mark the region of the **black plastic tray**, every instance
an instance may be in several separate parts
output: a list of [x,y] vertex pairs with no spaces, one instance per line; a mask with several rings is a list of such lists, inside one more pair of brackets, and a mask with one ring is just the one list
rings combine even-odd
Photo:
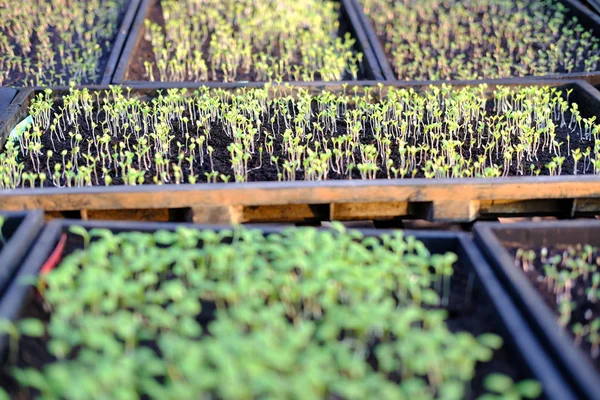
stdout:
[[10,282],[10,280],[28,253],[44,223],[44,217],[42,211],[16,212],[4,212],[0,211],[0,216],[6,218],[2,230],[2,234],[6,240],[6,244],[0,251],[0,295]]
[[[474,273],[474,290],[477,296],[477,304],[490,301],[498,316],[490,321],[490,328],[494,327],[497,333],[504,337],[507,354],[516,365],[523,367],[522,372],[542,383],[544,390],[544,399],[563,400],[575,399],[570,387],[564,381],[509,297],[476,247],[468,236],[462,233],[442,232],[405,231],[406,235],[416,236],[433,253],[444,253],[450,251],[457,254],[458,260],[455,269]],[[174,230],[178,227],[184,226],[202,229],[225,229],[225,226],[194,225],[188,224],[119,222],[99,221],[78,222],[63,220],[53,220],[46,226],[30,255],[23,264],[16,277],[13,284],[0,300],[0,319],[7,318],[14,321],[18,318],[27,301],[31,288],[22,280],[37,275],[41,267],[55,248],[62,233],[66,233],[71,225],[78,225],[87,228],[106,228],[116,233],[126,231],[153,232],[159,229]],[[378,236],[382,231],[372,230],[361,230],[367,236]],[[6,337],[0,340],[0,354],[6,354]],[[267,233],[280,232],[277,228],[263,227],[263,232]]]
[[547,306],[539,292],[519,268],[515,267],[513,258],[502,244],[503,241],[519,242],[524,247],[546,246],[554,243],[569,244],[582,243],[600,246],[600,221],[575,220],[570,221],[523,222],[511,224],[489,223],[477,223],[474,228],[475,241],[523,314],[537,334],[542,344],[555,360],[565,377],[576,389],[580,398],[600,399],[600,376],[589,360],[566,333],[558,327],[555,313]]
[[587,0],[587,4],[598,13],[600,13],[600,1],[596,0]]
[[[369,38],[372,50],[379,64],[384,80],[391,81],[398,80],[394,71],[388,60],[382,44],[378,37],[370,19],[365,14],[360,0],[350,0],[357,11],[356,14],[359,18],[366,35]],[[570,9],[569,15],[577,17],[579,23],[587,29],[592,30],[595,36],[600,37],[600,16],[595,13],[578,0],[558,0]],[[551,74],[540,76],[532,76],[508,78],[517,81],[524,79],[583,79],[595,86],[600,85],[600,70],[593,72],[577,72],[569,73]],[[600,6],[600,0],[591,0],[590,3],[595,3]],[[434,83],[447,82],[449,81],[437,80],[435,81],[426,81]],[[460,81],[463,82],[478,82],[481,80]],[[492,82],[497,79],[485,79],[485,81]],[[405,82],[413,82],[409,80]]]
[[8,108],[12,101],[15,96],[16,96],[17,90],[12,88],[4,87],[0,87],[0,118]]
[[[351,0],[339,0],[341,4],[341,17],[348,21],[348,27],[353,36],[356,40],[355,49],[363,53],[363,59],[361,67],[361,71],[368,80],[383,80],[384,76],[380,69],[377,59],[371,47],[371,42],[363,29],[360,18]],[[144,22],[152,4],[158,0],[141,0],[141,4],[123,51],[122,55],[119,60],[112,82],[118,84],[129,84],[133,83],[149,85],[156,87],[160,87],[166,81],[136,81],[127,79],[127,74],[131,60],[140,42],[144,27]],[[194,82],[197,86],[206,82]],[[211,81],[210,83],[219,83]]]
[[[100,84],[110,84],[112,80],[127,37],[130,31],[135,16],[140,4],[141,0],[130,0],[123,14],[120,26],[110,50],[110,54],[102,75],[97,83]],[[20,88],[25,86],[15,85],[10,87]],[[1,103],[0,105],[0,112],[1,110]]]

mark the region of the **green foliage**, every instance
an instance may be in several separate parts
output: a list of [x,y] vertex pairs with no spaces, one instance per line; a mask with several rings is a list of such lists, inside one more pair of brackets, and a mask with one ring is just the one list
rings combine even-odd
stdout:
[[43,322],[39,320],[31,318],[27,318],[29,319],[24,319],[19,321],[18,327],[21,333],[26,336],[35,337],[42,337],[45,332],[45,328]]
[[[151,100],[140,98],[120,87],[97,91],[72,89],[57,102],[49,89],[31,101],[32,126],[15,142],[9,141],[0,156],[0,188],[37,187],[43,186],[72,187],[119,184],[176,184],[227,181],[246,182],[264,169],[272,180],[381,179],[420,177],[431,178],[492,177],[515,175],[537,175],[543,170],[550,175],[577,173],[600,173],[600,144],[595,117],[585,118],[576,103],[569,103],[569,90],[538,86],[512,88],[500,86],[491,91],[484,85],[455,88],[449,85],[433,86],[420,91],[379,86],[376,94],[373,87],[333,93],[326,91],[314,94],[304,89],[279,86],[231,91],[203,87],[190,94],[184,89],[170,89]],[[572,171],[561,168],[567,156],[577,161]],[[571,142],[570,135],[578,135],[580,140]]]
[[[18,323],[21,333],[31,336],[49,335],[48,350],[58,359],[39,370],[15,367],[12,374],[22,387],[37,389],[45,398],[178,399],[216,398],[227,399],[273,398],[313,399],[340,396],[345,399],[462,399],[479,363],[489,361],[503,340],[489,332],[476,338],[467,332],[452,332],[446,324],[447,312],[439,307],[444,293],[426,298],[425,294],[453,272],[456,254],[431,255],[422,243],[399,232],[382,234],[380,238],[367,237],[336,224],[331,232],[307,228],[289,228],[278,234],[264,235],[260,231],[241,228],[220,232],[181,229],[151,233],[127,232],[113,234],[103,229],[83,233],[80,228],[72,229],[77,235],[93,238],[86,248],[69,254],[58,267],[44,277],[47,287],[44,298],[52,310],[50,322],[44,327],[41,321],[27,319]],[[6,330],[15,331],[12,324],[6,323]]]
[[72,83],[99,83],[98,79],[102,71],[100,63],[102,56],[108,52],[117,33],[119,20],[127,0],[32,0],[27,2],[3,1],[0,10],[0,65],[0,85],[38,86],[65,85]]
[[477,400],[507,400],[536,399],[542,394],[542,387],[538,382],[531,380],[526,380],[516,383],[509,377],[499,374],[494,373],[486,376],[484,383],[486,389],[493,393],[482,396]]
[[558,0],[426,0],[361,0],[366,13],[371,19],[379,37],[384,41],[388,56],[399,80],[472,79],[512,77],[561,73],[597,71],[600,58],[598,51],[600,41],[594,34],[579,23],[576,17],[568,16],[569,9]]
[[327,0],[282,1],[260,0],[162,0],[161,5],[165,22],[163,26],[149,19],[145,21],[146,36],[153,46],[154,62],[144,63],[148,80],[173,81],[200,80],[230,81],[243,80],[270,81],[305,81],[322,80],[329,81],[342,80],[348,73],[356,80],[362,55],[353,51],[355,40],[348,33],[342,38],[338,37],[340,6],[339,2]]

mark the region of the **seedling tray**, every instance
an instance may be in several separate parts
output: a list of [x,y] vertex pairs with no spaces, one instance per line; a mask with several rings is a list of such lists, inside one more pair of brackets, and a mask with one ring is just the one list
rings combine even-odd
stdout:
[[[56,216],[63,212],[75,212],[74,216],[86,219],[143,219],[166,220],[173,219],[173,213],[185,214],[196,223],[222,223],[389,219],[397,217],[416,217],[439,221],[467,222],[486,216],[553,215],[568,217],[600,213],[600,178],[592,175],[553,176],[492,178],[347,180],[192,184],[169,185],[113,186],[106,187],[22,189],[0,191],[0,207],[9,210],[18,210],[40,208]],[[554,81],[529,80],[527,85],[547,85],[573,89],[570,99],[579,103],[584,117],[600,114],[600,93],[584,81]],[[5,141],[11,129],[27,115],[29,102],[40,90],[30,89],[19,93],[11,106],[11,111],[0,120],[0,144]],[[313,90],[342,90],[339,84],[308,83],[291,85],[289,89],[306,88]],[[136,85],[131,94],[142,96],[156,93],[154,87]],[[239,87],[239,84],[214,84],[210,86],[232,88]],[[372,86],[377,82],[360,82],[356,86]],[[419,88],[418,83],[393,86]],[[502,81],[497,83],[508,85],[511,81]],[[57,88],[56,97],[64,93]],[[90,89],[101,89],[107,87],[95,86]]]
[[[161,0],[141,0],[141,5],[136,17],[130,34],[125,45],[122,56],[120,58],[112,82],[117,83],[133,84],[137,83],[156,88],[161,87],[165,84],[160,82],[140,81],[128,78],[128,72],[135,59],[138,55],[141,43],[144,39],[144,33],[145,29],[144,22],[155,4]],[[351,0],[339,0],[341,4],[341,26],[350,33],[356,39],[355,50],[363,53],[363,60],[360,67],[359,79],[378,80],[383,80],[383,75],[381,72],[376,58],[371,48],[371,42],[366,35],[360,22],[360,18],[357,14],[356,9],[352,4]],[[208,82],[192,82],[197,85]]]
[[[377,35],[370,19],[364,12],[361,4],[361,0],[351,0],[357,12],[366,35],[369,38],[372,50],[380,66],[384,80],[389,81],[397,80],[396,75],[389,61],[383,46]],[[595,36],[600,38],[600,17],[595,13],[577,0],[557,0],[569,8],[570,12],[566,15],[576,17],[581,25],[588,30],[593,30]],[[595,86],[600,85],[600,70],[593,72],[576,72],[570,73],[550,74],[542,76],[530,76],[519,78],[512,78],[517,83],[522,80],[535,79],[583,79]],[[443,81],[430,81],[430,83],[437,83]],[[497,80],[493,78],[491,81]],[[469,82],[476,82],[475,80]],[[489,79],[483,79],[489,81]]]
[[0,218],[4,218],[4,224],[0,227],[0,231],[6,242],[5,246],[0,241],[0,295],[8,285],[12,277],[28,253],[44,223],[43,214],[41,211],[18,212],[6,212],[0,211]]
[[[122,13],[121,23],[115,36],[114,41],[111,47],[110,54],[106,62],[106,65],[101,77],[97,83],[102,84],[109,84],[111,83],[121,54],[127,37],[129,33],[141,0],[130,0],[123,14]],[[0,105],[0,111],[1,109],[1,103]],[[13,86],[18,87],[22,86]]]
[[[468,236],[460,233],[406,231],[405,235],[410,235],[423,242],[430,252],[435,254],[453,252],[458,256],[458,261],[454,266],[455,276],[472,286],[472,296],[466,302],[458,301],[461,305],[458,312],[474,313],[483,308],[487,309],[484,320],[490,325],[484,328],[486,332],[494,332],[504,338],[504,345],[501,360],[522,379],[529,378],[537,379],[544,388],[544,399],[575,399],[571,391],[557,371],[549,358],[542,349],[520,315],[512,302]],[[82,226],[87,229],[104,228],[116,233],[130,231],[150,233],[160,230],[174,230],[181,226],[215,230],[224,229],[224,226],[208,226],[185,224],[145,223],[97,221],[77,222],[63,220],[55,220],[50,222],[40,236],[35,247],[19,271],[14,283],[0,300],[0,319],[18,320],[27,307],[31,298],[32,288],[24,281],[37,275],[48,258],[55,250],[62,235],[67,234],[66,245],[63,250],[63,256],[83,245],[80,237],[68,232],[72,225]],[[0,343],[0,354],[5,354],[7,344],[6,337]],[[365,236],[377,236],[379,231],[363,230]],[[263,228],[265,234],[281,232],[273,228]],[[465,288],[457,283],[456,287]]]
[[506,246],[517,243],[523,249],[539,249],[546,246],[550,248],[554,245],[564,245],[589,244],[593,246],[600,246],[600,222],[579,220],[578,221],[524,222],[512,224],[488,223],[477,223],[474,229],[475,241],[487,258],[498,277],[505,286],[513,299],[540,339],[541,343],[557,362],[565,377],[577,388],[580,398],[597,399],[600,392],[600,376],[588,357],[575,344],[567,326],[562,331],[557,322],[557,315],[544,300],[541,293],[526,276],[520,267],[516,266],[514,259]]

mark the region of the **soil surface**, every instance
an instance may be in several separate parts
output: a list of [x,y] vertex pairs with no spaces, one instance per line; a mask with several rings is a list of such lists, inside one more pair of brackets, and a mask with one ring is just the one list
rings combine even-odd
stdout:
[[[594,303],[587,299],[586,291],[591,285],[591,276],[587,282],[582,278],[577,279],[571,291],[572,300],[575,304],[570,320],[565,330],[575,342],[575,338],[572,332],[573,325],[580,323],[585,326],[595,319],[600,317],[600,300]],[[558,320],[559,312],[557,306],[557,296],[552,292],[548,290],[548,287],[544,279],[546,275],[544,271],[544,264],[541,260],[541,247],[534,248],[524,248],[524,250],[534,250],[536,254],[536,258],[532,265],[532,270],[527,271],[523,271],[532,285],[536,288],[546,303],[555,314]],[[597,370],[600,371],[600,357],[593,358],[591,355],[591,345],[584,339],[577,345],[588,357]],[[574,246],[560,243],[552,247],[547,247],[549,259],[556,255],[562,255],[564,251]],[[503,243],[514,259],[518,250],[522,247],[518,244],[512,243]],[[592,255],[592,260],[597,260],[600,255],[600,250],[598,250]],[[519,266],[522,270],[523,266],[519,261]],[[567,269],[558,267],[559,271]],[[556,329],[560,329],[558,323]]]
[[[483,386],[483,378],[492,373],[502,373],[517,381],[530,378],[518,353],[511,348],[498,316],[486,293],[484,293],[478,280],[466,266],[461,265],[460,260],[454,267],[454,274],[451,280],[451,289],[447,308],[449,316],[447,322],[449,329],[453,332],[466,331],[476,336],[485,333],[495,333],[504,338],[504,346],[499,350],[494,352],[493,359],[486,363],[479,363],[476,368],[476,375],[464,399],[475,399],[485,393]],[[27,338],[21,340],[19,347],[17,366],[22,367],[26,366],[40,369],[53,362],[54,358],[48,352],[46,347],[49,337],[39,339]],[[42,297],[33,292],[26,301],[22,317],[33,317],[48,321],[51,317],[51,313],[44,309]],[[0,380],[3,388],[7,389],[13,399],[26,400],[32,399],[35,394],[19,389],[18,385],[7,376],[6,366],[0,373]],[[206,302],[202,302],[202,312],[196,319],[205,327],[214,319],[215,307]],[[63,257],[75,250],[84,246],[80,236],[69,235],[66,247],[63,253]]]
[[[125,75],[126,81],[150,81],[149,77],[146,72],[145,62],[149,62],[153,64],[153,75],[155,80],[160,81],[160,74],[156,64],[151,42],[145,38],[145,26],[141,25],[138,35],[138,42],[131,55]],[[149,5],[146,17],[145,18],[165,28],[165,21],[162,8],[159,0],[153,0]],[[239,68],[235,80],[237,82],[256,82],[257,73],[253,71],[247,72]],[[349,31],[354,39],[355,37],[349,22],[340,12],[338,36],[342,37]],[[209,71],[208,77],[210,82],[223,82],[224,74],[222,70],[216,70],[216,79],[213,78],[213,74]],[[360,64],[357,79],[368,79],[365,69],[365,63],[364,58]],[[210,34],[209,37],[202,45],[202,51],[204,55],[209,54],[210,42]],[[357,41],[354,46],[355,52],[363,52]],[[345,80],[353,80],[351,75],[348,71],[343,78]],[[292,81],[292,76],[285,76],[283,81]],[[320,74],[316,73],[315,81],[321,80]],[[258,49],[254,48],[253,54],[258,52]],[[275,50],[280,47],[274,46]]]

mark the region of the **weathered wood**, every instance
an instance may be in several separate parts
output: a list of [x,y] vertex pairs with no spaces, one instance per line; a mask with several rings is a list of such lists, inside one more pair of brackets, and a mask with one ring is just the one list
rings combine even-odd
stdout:
[[329,219],[332,220],[362,220],[385,219],[391,219],[397,217],[408,215],[408,202],[374,202],[366,203],[362,202],[352,203],[337,203],[331,204]]
[[60,219],[64,218],[64,216],[62,212],[58,211],[47,211],[44,213],[45,221],[48,222],[54,219]]
[[[407,216],[418,216],[424,202],[435,205],[431,220],[470,221],[478,215],[538,215],[600,212],[600,176],[563,176],[558,177],[530,177],[514,178],[439,180],[413,179],[403,180],[298,182],[277,182],[234,184],[213,184],[118,187],[59,188],[0,190],[0,209],[15,210],[39,208],[48,211],[89,210],[115,210],[194,208],[196,212],[214,210],[234,211],[238,222],[283,220],[283,221],[319,219],[377,219]],[[327,216],[325,208],[317,212],[314,206],[333,204]],[[571,212],[573,199],[586,199],[580,201]],[[452,207],[444,212],[445,206]]]
[[578,198],[573,200],[572,210],[571,212],[571,216],[581,215],[600,214],[600,198]]
[[200,205],[198,206],[191,207],[192,216],[192,220],[194,223],[215,224],[239,224],[248,221],[244,221],[243,206],[205,205]]
[[568,216],[572,214],[573,200],[569,199],[533,199],[529,200],[503,200],[481,201],[480,208],[480,215],[493,215],[497,216],[518,214],[527,215],[564,215]]
[[307,222],[328,220],[330,206],[326,204],[287,204],[284,205],[243,206],[243,214],[243,220],[247,222]]
[[143,221],[166,222],[171,221],[169,209],[163,208],[157,209],[142,209],[120,210],[85,210],[88,218],[83,218],[83,212],[82,215],[82,219],[93,220],[109,220],[132,221]]
[[433,200],[431,207],[431,214],[428,218],[434,221],[460,221],[469,222],[475,220],[479,215],[480,202],[477,200],[455,200],[451,197],[447,197],[443,200]]

